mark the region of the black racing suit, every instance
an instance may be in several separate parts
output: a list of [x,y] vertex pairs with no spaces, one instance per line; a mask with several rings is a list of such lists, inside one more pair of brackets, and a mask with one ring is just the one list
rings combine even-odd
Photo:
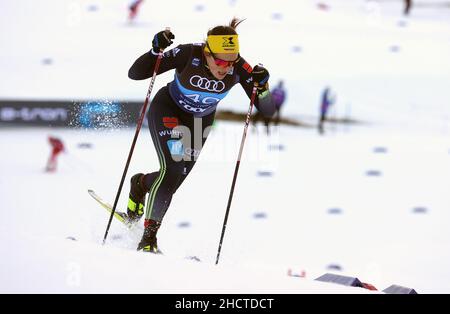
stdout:
[[[144,184],[149,193],[146,210],[145,219],[151,219],[161,222],[170,204],[172,196],[185,179],[193,167],[205,142],[214,119],[218,102],[226,96],[229,91],[235,84],[240,83],[249,97],[251,97],[253,85],[251,74],[252,68],[242,57],[229,72],[223,80],[216,79],[206,67],[206,62],[203,52],[204,44],[184,44],[164,53],[157,74],[160,74],[172,69],[176,69],[174,80],[159,90],[151,102],[147,117],[151,136],[159,158],[160,170],[145,175]],[[137,81],[152,77],[158,55],[151,50],[138,58],[129,70],[128,77]],[[275,110],[270,100],[270,94],[263,98],[256,97],[255,106],[266,115],[272,116]]]

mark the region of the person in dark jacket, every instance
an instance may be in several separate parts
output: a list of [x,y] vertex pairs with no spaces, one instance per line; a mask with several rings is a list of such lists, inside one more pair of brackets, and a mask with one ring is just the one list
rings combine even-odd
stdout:
[[[158,91],[151,103],[147,117],[151,136],[159,159],[160,170],[149,173],[139,173],[132,176],[127,211],[128,217],[136,222],[145,214],[144,233],[137,249],[147,252],[160,253],[157,242],[157,232],[168,209],[173,195],[184,181],[194,166],[208,135],[210,128],[214,120],[217,106],[235,84],[240,84],[250,98],[255,85],[257,89],[254,106],[266,116],[272,116],[275,110],[270,99],[270,93],[268,84],[269,72],[262,66],[258,65],[253,68],[239,53],[239,41],[236,27],[243,21],[235,18],[228,25],[215,27],[209,30],[205,42],[196,44],[182,44],[164,53],[157,74],[175,69],[174,79]],[[129,78],[136,80],[148,79],[152,76],[159,52],[171,45],[175,36],[168,29],[156,34],[152,42],[152,49],[138,58],[129,70]],[[201,199],[202,191],[188,202],[193,206]],[[145,198],[148,193],[148,199],[145,205]]]
[[281,108],[283,105],[285,101],[286,97],[286,91],[284,87],[284,81],[280,80],[277,86],[271,90],[271,98],[276,110],[275,113],[273,120],[275,125],[278,126],[280,121],[280,114]]
[[335,99],[331,94],[331,90],[329,86],[326,86],[323,91],[322,93],[320,107],[320,118],[318,126],[319,133],[323,135],[324,131],[323,125],[325,121],[326,121],[330,106],[334,104],[335,103]]
[[405,3],[404,10],[404,15],[409,15],[412,5],[412,0],[404,0],[404,5]]

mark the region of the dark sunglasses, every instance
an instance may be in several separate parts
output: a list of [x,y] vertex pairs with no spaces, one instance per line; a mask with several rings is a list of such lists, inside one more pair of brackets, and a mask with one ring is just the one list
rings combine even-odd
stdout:
[[213,58],[216,65],[221,67],[225,68],[230,66],[231,67],[235,65],[239,60],[240,59],[240,55],[238,53],[238,57],[235,60],[231,61],[224,60],[216,57],[212,51],[207,41],[206,44],[208,48],[210,53]]

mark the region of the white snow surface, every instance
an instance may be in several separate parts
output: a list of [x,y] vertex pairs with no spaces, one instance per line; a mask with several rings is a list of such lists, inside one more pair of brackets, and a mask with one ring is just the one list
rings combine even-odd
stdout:
[[[5,293],[296,293],[371,293],[367,290],[319,282],[312,280],[328,272],[359,278],[382,290],[393,284],[414,288],[420,293],[450,293],[450,106],[448,98],[450,78],[450,8],[425,5],[440,2],[422,0],[407,19],[402,16],[402,1],[326,0],[329,10],[318,10],[318,1],[161,1],[155,9],[152,1],[145,1],[134,25],[126,21],[128,1],[4,0],[0,2],[0,99],[95,99],[144,100],[149,81],[129,81],[126,70],[138,56],[150,49],[153,34],[169,25],[176,36],[175,44],[203,41],[209,28],[226,22],[234,15],[248,19],[239,26],[241,53],[252,65],[261,62],[271,71],[272,85],[284,78],[289,94],[281,115],[315,124],[321,90],[328,83],[338,97],[331,116],[341,118],[348,117],[365,123],[357,125],[327,124],[325,136],[319,136],[316,129],[282,126],[269,137],[250,127],[238,176],[219,265],[214,265],[218,244],[244,123],[217,121],[197,165],[175,195],[157,238],[165,257],[135,252],[143,227],[129,231],[114,219],[106,245],[101,244],[109,216],[87,193],[89,187],[113,204],[135,129],[95,130],[1,127],[0,198],[0,292]],[[125,210],[131,174],[158,170],[158,160],[147,128],[142,128],[117,208]],[[59,158],[58,172],[50,174],[43,171],[49,154],[47,135],[62,137],[68,151]],[[237,85],[218,108],[246,112],[250,101]],[[157,78],[153,93],[172,79],[172,71]],[[92,143],[92,149],[80,149],[79,143]],[[198,256],[203,262],[188,261],[185,256]],[[289,269],[293,275],[304,272],[305,278],[287,276]],[[381,176],[366,176],[372,169],[380,172]],[[54,60],[50,66],[41,63],[46,57]],[[386,148],[386,153],[374,153],[376,147]],[[259,176],[260,171],[270,171],[272,176]],[[413,212],[418,206],[426,209],[425,213]],[[329,214],[334,207],[341,210],[341,214]],[[283,145],[283,150],[268,149],[274,145]],[[332,264],[341,266],[342,270],[328,269]]]

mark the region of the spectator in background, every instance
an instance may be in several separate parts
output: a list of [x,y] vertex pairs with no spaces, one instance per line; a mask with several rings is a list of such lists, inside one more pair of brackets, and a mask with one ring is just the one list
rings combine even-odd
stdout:
[[62,152],[65,150],[63,142],[58,138],[50,136],[49,135],[48,140],[52,148],[51,153],[46,166],[46,172],[55,172],[57,168],[57,156]]
[[412,0],[404,0],[405,5],[404,14],[405,15],[409,15],[410,10],[412,5]]
[[335,103],[335,97],[332,97],[331,92],[330,86],[326,86],[322,93],[320,107],[320,118],[318,127],[320,135],[324,133],[323,125],[324,123],[327,119],[327,115],[329,111],[329,107]]
[[284,83],[281,79],[278,84],[275,88],[271,90],[271,95],[273,104],[274,104],[276,109],[274,117],[274,123],[277,127],[278,126],[280,121],[280,111],[286,97],[286,92],[284,88]]
[[129,21],[131,22],[134,20],[138,13],[139,7],[142,4],[143,0],[133,0],[131,4],[129,6]]

